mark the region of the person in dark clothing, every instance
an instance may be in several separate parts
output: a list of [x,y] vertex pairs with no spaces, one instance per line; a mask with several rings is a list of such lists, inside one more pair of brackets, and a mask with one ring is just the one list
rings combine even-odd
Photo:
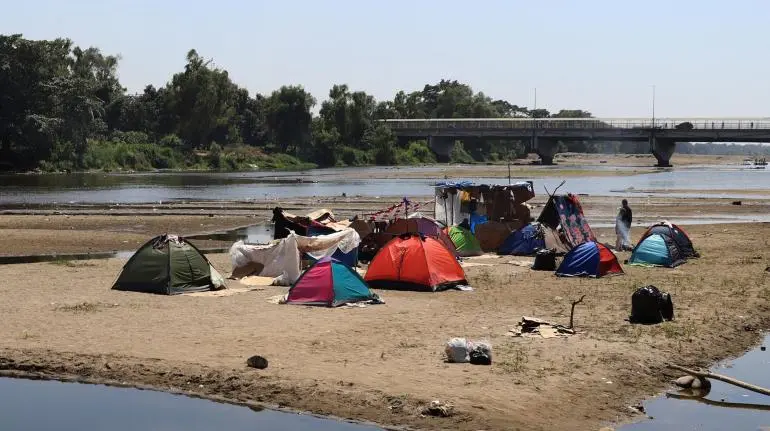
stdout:
[[628,204],[628,200],[623,199],[616,218],[616,250],[629,250],[632,248],[630,240],[630,231],[633,217],[632,210]]

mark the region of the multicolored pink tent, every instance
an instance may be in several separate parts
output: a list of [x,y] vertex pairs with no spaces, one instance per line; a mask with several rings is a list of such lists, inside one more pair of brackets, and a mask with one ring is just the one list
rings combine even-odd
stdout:
[[380,299],[370,291],[368,285],[355,270],[336,260],[327,257],[321,259],[308,269],[293,285],[290,289],[286,300],[287,304],[317,305],[334,307],[349,303]]

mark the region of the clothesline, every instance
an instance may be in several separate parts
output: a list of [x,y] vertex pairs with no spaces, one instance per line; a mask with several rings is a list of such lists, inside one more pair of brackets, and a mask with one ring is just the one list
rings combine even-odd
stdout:
[[402,201],[387,208],[382,210],[370,213],[364,213],[360,216],[373,220],[379,217],[386,215],[390,218],[397,216],[400,210],[403,208],[404,216],[408,216],[407,212],[412,213],[416,212],[421,208],[429,204],[435,203],[435,199],[423,202],[414,202],[404,198]]

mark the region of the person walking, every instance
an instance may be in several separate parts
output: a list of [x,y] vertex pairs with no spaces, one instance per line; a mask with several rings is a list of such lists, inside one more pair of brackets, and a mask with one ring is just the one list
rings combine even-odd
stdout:
[[630,238],[630,231],[633,217],[632,212],[627,200],[623,199],[621,203],[622,204],[618,211],[616,218],[616,224],[615,228],[616,234],[616,250],[622,251],[632,249]]

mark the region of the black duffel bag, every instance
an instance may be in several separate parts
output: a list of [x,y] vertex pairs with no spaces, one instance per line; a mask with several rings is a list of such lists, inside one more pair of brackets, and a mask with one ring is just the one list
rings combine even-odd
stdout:
[[631,303],[631,315],[629,319],[631,323],[652,324],[660,323],[664,320],[672,320],[674,316],[673,305],[671,297],[668,293],[662,292],[655,286],[649,285],[638,289],[632,294]]

